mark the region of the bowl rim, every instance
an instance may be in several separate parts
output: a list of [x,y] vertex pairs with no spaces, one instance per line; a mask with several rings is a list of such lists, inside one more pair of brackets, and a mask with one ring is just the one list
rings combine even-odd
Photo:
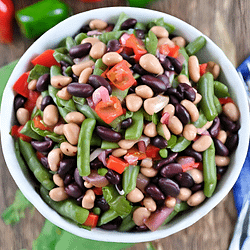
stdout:
[[[4,157],[9,170],[16,183],[25,196],[36,208],[43,216],[59,227],[78,236],[94,240],[112,242],[119,242],[134,243],[150,241],[166,237],[190,226],[196,222],[210,211],[226,196],[233,186],[239,175],[245,159],[247,152],[249,140],[249,112],[247,102],[247,96],[245,92],[244,87],[234,67],[221,49],[205,35],[192,26],[178,18],[165,13],[153,10],[130,7],[107,7],[105,8],[100,8],[87,11],[74,15],[68,18],[55,26],[44,34],[36,41],[31,45],[21,58],[12,73],[4,91],[3,96],[1,110],[1,143]],[[37,51],[36,47],[43,43],[46,39],[53,42],[51,38],[58,29],[63,28],[65,23],[75,20],[84,15],[89,16],[93,14],[93,17],[97,17],[97,12],[118,13],[114,16],[118,16],[122,12],[127,12],[131,16],[137,12],[143,12],[143,15],[155,15],[157,18],[160,14],[165,20],[168,19],[170,23],[176,22],[193,33],[194,31],[195,35],[203,35],[207,40],[207,45],[212,47],[215,52],[222,56],[226,67],[230,69],[234,78],[238,80],[239,84],[239,89],[242,93],[241,100],[242,106],[246,104],[246,115],[241,116],[241,120],[242,126],[240,130],[245,131],[243,136],[240,137],[239,143],[241,156],[237,163],[239,168],[233,169],[233,173],[229,175],[230,179],[227,182],[227,188],[223,188],[206,201],[206,206],[201,206],[195,209],[196,213],[190,212],[191,215],[181,220],[180,219],[163,229],[152,232],[148,232],[132,233],[112,231],[112,237],[110,231],[96,229],[89,231],[76,226],[66,220],[51,208],[43,201],[30,182],[26,178],[17,162],[16,157],[13,157],[14,149],[12,137],[9,134],[9,127],[11,123],[13,112],[13,98],[11,106],[8,103],[11,97],[15,96],[10,88],[20,75],[20,72],[24,72],[29,63],[31,53]],[[45,50],[50,43],[46,42]],[[84,23],[88,19],[83,17]]]

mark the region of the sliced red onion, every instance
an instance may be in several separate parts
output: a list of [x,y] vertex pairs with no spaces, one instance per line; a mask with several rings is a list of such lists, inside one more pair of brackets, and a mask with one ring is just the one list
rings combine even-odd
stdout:
[[74,58],[73,61],[75,64],[79,64],[85,62],[85,61],[89,61],[89,59],[90,61],[89,56],[85,56],[81,58]]
[[124,195],[125,194],[124,190],[120,190],[116,184],[115,183],[115,187],[118,192],[120,195]]
[[90,162],[97,158],[100,154],[100,152],[101,154],[104,150],[100,148],[97,148],[97,149],[93,151],[90,155]]
[[145,190],[146,186],[150,183],[150,179],[142,174],[140,172],[137,177],[136,183],[136,187],[141,191],[144,193],[146,193]]
[[137,143],[139,152],[145,153],[146,151],[146,145],[144,141],[140,141]]
[[151,231],[155,231],[156,230],[163,224],[166,219],[171,213],[174,209],[175,208],[168,208],[166,206],[156,210],[155,212],[150,215],[150,217],[145,220],[145,224]]
[[170,114],[167,112],[165,112],[162,116],[160,120],[161,123],[164,124],[168,125]]
[[96,105],[102,100],[103,102],[107,102],[110,101],[109,93],[107,89],[108,88],[103,87],[105,86],[101,86],[95,90],[92,95],[92,99],[95,106]]
[[210,136],[209,132],[207,131],[205,127],[201,127],[203,128],[197,128],[197,134],[202,135],[206,135]]
[[87,98],[86,98],[88,105],[93,109],[95,109],[95,105],[96,106],[93,101],[91,96]]
[[177,158],[177,162],[182,165],[184,165],[188,163],[195,162],[195,158],[190,156],[181,156]]
[[181,54],[179,53],[178,57],[176,58],[181,64],[182,66],[185,60],[185,57]]
[[141,136],[138,141],[141,142],[139,141],[144,141],[146,148],[150,143],[150,138],[146,136]]
[[120,41],[122,45],[125,45],[127,40],[130,36],[129,34],[125,33],[121,36]]
[[106,157],[107,159],[108,153],[109,155],[112,151],[112,149],[108,149],[103,151],[98,155],[98,159],[102,162],[104,166],[107,166]]
[[87,181],[96,187],[104,187],[108,185],[109,183],[109,181],[105,178],[107,177],[99,175],[97,170],[93,170],[92,168],[90,175],[86,176],[82,176],[83,180]]
[[91,30],[93,31],[89,31],[87,32],[87,36],[101,35],[103,33],[97,30]]
[[138,157],[133,155],[125,155],[124,158],[129,164],[130,165],[136,165],[138,161]]
[[174,79],[175,73],[174,71],[166,71],[164,72],[167,77],[168,75],[170,85],[172,86],[172,83]]
[[165,60],[166,56],[166,55],[160,53],[158,49],[156,51],[156,57],[160,60],[158,61],[163,62]]

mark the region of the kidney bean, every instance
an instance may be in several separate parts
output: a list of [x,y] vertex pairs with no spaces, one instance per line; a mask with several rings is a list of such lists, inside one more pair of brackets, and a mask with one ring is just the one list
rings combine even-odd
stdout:
[[216,170],[217,168],[217,174],[222,175],[227,171],[227,167],[219,167],[217,166]]
[[42,164],[45,168],[50,170],[50,168],[48,164],[48,158],[46,157],[42,157],[40,161],[41,161]]
[[164,74],[162,75],[157,76],[157,78],[164,82],[164,83],[168,89],[170,86],[169,78]]
[[119,184],[121,180],[120,174],[119,174],[116,172],[110,169],[108,169],[108,171],[105,175],[106,179],[112,184]]
[[120,54],[123,58],[124,60],[128,61],[131,65],[135,64],[135,62],[134,58],[129,56],[129,55],[124,52],[121,52]]
[[101,76],[95,75],[90,75],[88,81],[91,86],[95,89],[100,88],[98,87],[103,86],[108,89],[110,96],[112,92],[112,89],[109,83],[106,79]]
[[145,38],[145,34],[144,30],[140,29],[136,29],[135,32],[136,37],[140,39],[144,39]]
[[66,186],[69,185],[73,180],[73,176],[72,178],[71,174],[67,174],[64,178],[64,185]]
[[166,140],[161,136],[158,135],[151,139],[151,144],[155,146],[156,147],[160,148],[161,149],[166,148],[168,144],[167,141],[168,140]]
[[189,189],[194,193],[200,190],[203,190],[204,186],[204,183],[198,183],[200,184],[195,184]]
[[62,179],[72,168],[75,168],[77,163],[76,162],[76,158],[74,157],[70,157],[66,158],[60,161],[59,170],[58,168],[58,173]]
[[175,106],[175,105],[179,103],[178,99],[174,96],[172,95],[170,95],[169,98],[169,103]]
[[155,184],[151,183],[149,183],[147,187],[145,189],[146,193],[151,196],[154,200],[158,201],[160,200],[164,200],[165,198],[164,194],[162,192]]
[[173,57],[168,56],[168,58],[172,64],[176,73],[179,75],[181,73],[182,69],[182,65],[179,60]]
[[166,58],[161,58],[159,59],[161,64],[165,70],[170,71],[174,71],[174,67],[171,62],[169,58],[165,57]]
[[221,117],[220,115],[220,121],[225,128],[225,130],[227,130],[231,132],[235,131],[236,127],[236,125],[233,121],[229,120],[226,116],[222,115]]
[[148,231],[149,230],[147,226],[145,225],[141,225],[143,226],[136,226],[134,229],[135,231],[140,232]]
[[80,197],[83,194],[81,189],[77,184],[75,181],[74,183],[72,183],[65,187],[65,192],[70,196],[76,199]]
[[89,24],[85,24],[87,25],[83,25],[80,29],[80,32],[85,33],[86,33],[91,30],[89,26]]
[[53,104],[54,104],[53,100],[51,96],[47,96],[43,97],[41,104],[41,111],[43,111],[48,105]]
[[104,167],[103,163],[97,158],[95,159],[91,162],[90,161],[90,165],[91,169],[98,169]]
[[186,172],[182,172],[184,173],[180,173],[175,176],[175,179],[177,182],[181,187],[185,187],[189,188],[193,186],[194,185],[194,181],[191,176],[192,175],[190,175]]
[[225,145],[228,149],[230,152],[230,153],[234,151],[237,148],[239,140],[238,134],[232,134],[228,135]]
[[155,165],[154,164],[154,168],[157,170],[160,170],[163,166],[168,165],[170,163],[174,162],[178,155],[177,151],[176,153],[171,153],[173,152],[169,153],[168,157],[160,161]]
[[87,43],[77,45],[72,47],[69,51],[69,55],[73,58],[80,58],[85,56],[88,55],[90,50],[92,46],[92,44],[87,42]]
[[239,121],[236,121],[235,125],[236,125],[234,130],[231,132],[235,133],[239,131],[237,130],[239,130],[241,126]]
[[86,98],[91,96],[94,91],[94,88],[89,84],[72,83],[67,86],[67,91],[72,95],[77,97],[81,97]]
[[82,206],[82,200],[84,196],[85,195],[82,195],[76,199],[78,205],[81,206]]
[[213,123],[212,126],[208,129],[210,130],[208,130],[212,138],[218,137],[217,136],[220,130],[220,121],[219,117],[215,117],[214,121],[213,119]]
[[95,200],[95,206],[99,207],[103,212],[108,211],[110,208],[109,204],[107,202],[104,198],[105,197],[99,197],[97,196]]
[[166,196],[171,195],[169,196],[176,197],[179,195],[180,191],[179,185],[177,183],[170,179],[166,178],[160,178],[158,183],[160,188]]
[[155,94],[158,94],[166,91],[167,89],[167,87],[164,82],[157,78],[151,75],[144,75],[140,77],[142,78],[141,79],[143,83],[144,84],[148,86],[153,90]]
[[131,126],[133,121],[132,118],[128,118],[124,120],[121,122],[121,127],[122,129],[126,129]]
[[66,68],[70,66],[70,64],[68,64],[68,63],[64,61],[60,61],[61,67],[65,67]]
[[224,144],[225,144],[227,138],[227,134],[226,131],[222,130],[219,130],[219,132],[217,136],[215,137],[218,139]]
[[215,138],[213,139],[216,152],[216,155],[227,156],[229,155],[229,151],[225,145],[219,140]]
[[16,112],[19,108],[23,107],[25,102],[26,102],[27,99],[21,95],[19,94],[17,94],[14,99],[14,111]]
[[118,40],[114,39],[112,40],[110,40],[107,44],[107,52],[115,52],[119,50],[121,46],[121,45]]
[[198,152],[196,152],[196,151],[191,148],[193,147],[189,147],[187,148],[183,151],[184,156],[185,155],[189,155],[188,156],[194,157],[196,162],[202,162],[202,154]]
[[50,140],[44,141],[31,141],[31,145],[32,145],[34,149],[40,152],[48,152],[52,150],[53,146],[53,142],[50,138]]
[[175,97],[180,101],[184,99],[184,97],[183,93],[178,92],[177,89],[176,89],[172,87],[169,88],[168,87],[165,93],[166,94],[170,96],[173,95]]
[[74,172],[74,177],[75,181],[82,190],[85,191],[86,189],[84,185],[84,181],[80,175],[79,174],[79,170],[76,168]]
[[132,70],[136,73],[138,73],[140,75],[147,75],[150,73],[148,72],[142,68],[139,64],[135,63],[137,64],[135,64],[132,66]]
[[175,114],[184,125],[188,124],[190,121],[190,117],[189,113],[186,109],[185,107],[178,103],[175,106]]
[[175,176],[176,174],[181,173],[183,172],[181,164],[177,163],[171,163],[167,165],[166,165],[161,169],[160,174],[164,177],[171,178]]
[[180,83],[177,88],[177,89],[179,92],[184,94],[184,97],[192,102],[194,102],[196,97],[196,93],[192,87],[186,83]]
[[72,77],[72,81],[74,82],[78,82],[79,78],[78,76],[73,73],[71,77]]
[[37,91],[42,92],[48,89],[48,85],[50,84],[50,74],[48,73],[45,74],[39,77],[37,81],[36,86]]
[[99,227],[103,228],[101,229],[110,230],[117,230],[120,225],[121,225],[122,221],[121,217],[119,215],[118,217],[111,221]]
[[137,20],[133,18],[130,18],[126,20],[121,24],[121,30],[127,30],[133,28],[134,28],[135,24],[136,26]]
[[112,142],[117,142],[122,139],[122,137],[120,133],[114,131],[110,128],[109,128],[102,126],[97,126],[96,128],[96,132],[98,136],[102,138],[104,140]]

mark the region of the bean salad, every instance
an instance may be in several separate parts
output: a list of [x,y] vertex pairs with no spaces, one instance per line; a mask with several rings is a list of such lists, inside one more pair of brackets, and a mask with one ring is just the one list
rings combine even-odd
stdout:
[[129,231],[154,231],[171,220],[178,214],[200,204],[213,195],[217,184],[227,170],[231,155],[237,147],[240,114],[238,108],[230,96],[227,86],[218,80],[220,73],[220,66],[212,61],[200,63],[195,54],[207,44],[203,35],[188,43],[185,38],[175,35],[175,27],[165,22],[163,18],[155,19],[148,23],[141,23],[121,12],[116,23],[108,23],[102,20],[95,19],[84,25],[75,36],[63,39],[56,49],[50,48],[30,61],[34,66],[29,72],[25,72],[13,85],[13,89],[16,94],[14,100],[14,109],[16,116],[16,125],[12,126],[11,134],[15,139],[16,156],[20,165],[29,169],[40,187],[39,191],[43,200],[59,214],[86,229],[98,227],[108,230]]

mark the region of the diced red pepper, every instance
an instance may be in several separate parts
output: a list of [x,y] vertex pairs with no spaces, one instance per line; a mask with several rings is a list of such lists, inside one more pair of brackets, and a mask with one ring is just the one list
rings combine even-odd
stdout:
[[41,157],[42,158],[46,156],[42,154],[42,153],[38,151],[37,150],[36,155],[39,161],[41,161]]
[[27,101],[25,102],[24,107],[25,108],[31,113],[36,105],[37,98],[40,96],[40,93],[36,91],[29,90],[29,95]]
[[117,64],[113,67],[106,73],[107,77],[111,82],[114,86],[121,90],[125,90],[132,86],[136,81],[134,78],[132,73],[129,68],[129,65],[126,60],[124,60]]
[[223,105],[227,103],[234,103],[233,99],[229,97],[224,97],[226,98],[219,98],[220,104]]
[[194,166],[195,162],[193,160],[192,162],[188,162],[182,165],[181,164],[183,172],[185,172],[194,168]]
[[91,189],[94,191],[95,195],[102,195],[103,193],[102,188],[100,187],[95,187]]
[[54,57],[53,54],[55,51],[51,49],[44,51],[43,53],[34,58],[31,62],[33,65],[37,65],[38,64],[46,67],[50,67],[54,65],[56,65],[60,66],[60,63],[57,62]]
[[203,171],[203,166],[202,162],[198,162],[194,164],[194,168],[196,168],[202,171]]
[[200,76],[204,75],[206,73],[207,63],[204,63],[199,65],[200,69]]
[[161,149],[150,144],[147,146],[146,152],[146,156],[154,159],[161,159],[161,156],[160,158],[159,151]]
[[19,78],[14,84],[12,88],[13,88],[13,90],[17,92],[19,94],[27,98],[29,97],[29,94],[30,90],[28,88],[28,84],[27,80],[29,75],[29,72],[26,72],[22,74]]
[[109,155],[109,158],[107,162],[107,168],[108,168],[115,171],[120,174],[122,174],[124,172],[125,168],[129,166],[129,164],[123,160],[119,158],[115,157],[111,155],[110,157]]
[[95,110],[97,114],[104,122],[108,124],[110,123],[116,118],[122,115],[123,114],[123,110],[120,102],[118,98],[114,96],[113,97],[111,96],[109,102],[105,102],[101,101],[96,105]]
[[31,142],[32,138],[29,137],[25,135],[20,133],[20,132],[24,126],[22,126],[14,125],[13,127],[12,125],[11,132],[11,136],[13,136],[13,137],[22,139],[22,140],[27,142]]
[[138,158],[138,160],[142,160],[146,158],[147,157],[146,153],[140,152],[139,151],[137,148],[133,147],[130,149],[129,149],[126,155],[127,156],[132,155]]
[[41,117],[42,116],[36,116],[33,118],[34,126],[34,127],[38,128],[42,130],[47,130],[52,132],[53,130],[53,128],[51,127],[46,126],[43,121]]
[[83,224],[84,226],[88,226],[92,228],[95,228],[97,224],[99,217],[99,216],[91,212],[90,212],[86,220]]
[[107,72],[111,69],[108,67],[107,68],[101,75],[102,77],[107,78],[107,74],[106,76]]
[[171,46],[167,44],[164,44],[160,46],[159,51],[161,54],[172,57],[177,58],[178,56],[180,47],[177,45]]

